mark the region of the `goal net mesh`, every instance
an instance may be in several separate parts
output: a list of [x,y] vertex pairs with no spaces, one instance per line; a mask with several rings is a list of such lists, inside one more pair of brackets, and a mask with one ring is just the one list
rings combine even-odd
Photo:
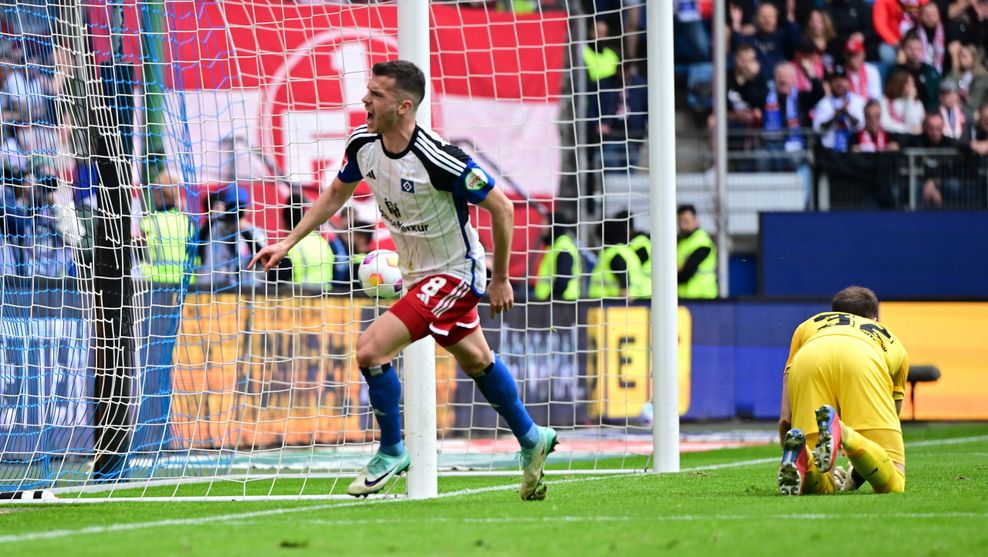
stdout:
[[[312,245],[289,254],[290,264],[265,272],[245,267],[254,252],[283,235],[335,176],[341,165],[347,134],[366,119],[362,101],[371,65],[398,57],[396,5],[249,0],[141,1],[7,0],[0,5],[3,176],[0,314],[0,493],[52,488],[66,496],[94,491],[135,495],[322,495],[337,492],[376,450],[377,428],[354,354],[358,334],[389,305],[363,295],[353,267],[368,250],[393,246],[367,185],[317,233]],[[571,2],[436,2],[430,7],[432,128],[487,169],[516,207],[510,270],[517,306],[494,319],[480,306],[486,338],[514,375],[523,401],[537,423],[555,426],[562,442],[549,467],[565,471],[644,469],[650,453],[649,305],[638,274],[595,279],[594,263],[647,227],[643,4],[598,13]],[[452,358],[436,348],[439,473],[517,471],[517,441]],[[575,285],[553,279],[542,259],[560,234],[574,241],[569,266]],[[492,246],[490,217],[473,207],[470,217],[489,253]]]

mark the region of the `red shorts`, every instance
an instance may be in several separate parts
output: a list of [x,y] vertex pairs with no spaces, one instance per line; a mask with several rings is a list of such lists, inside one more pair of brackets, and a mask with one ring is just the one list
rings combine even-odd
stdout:
[[477,306],[481,299],[473,291],[469,282],[447,275],[433,275],[420,281],[389,309],[408,328],[412,342],[431,334],[441,346],[445,347],[454,345],[480,326],[480,321]]

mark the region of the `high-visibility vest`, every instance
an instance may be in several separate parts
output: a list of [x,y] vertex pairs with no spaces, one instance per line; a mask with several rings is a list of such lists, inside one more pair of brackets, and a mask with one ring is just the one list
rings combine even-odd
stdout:
[[621,284],[611,267],[611,262],[615,256],[620,255],[625,260],[628,286],[627,296],[634,298],[647,298],[649,294],[642,280],[641,265],[637,256],[628,245],[608,246],[602,250],[598,259],[597,264],[591,274],[588,294],[590,298],[598,298],[619,297],[621,293]]
[[697,271],[690,280],[678,286],[678,297],[689,299],[713,299],[718,297],[718,289],[716,271],[717,257],[716,246],[707,232],[701,229],[697,229],[688,236],[679,240],[677,244],[677,267],[681,268],[690,255],[698,249],[705,247],[710,248],[710,252],[700,264]]
[[540,300],[548,300],[552,298],[553,284],[557,276],[557,263],[559,255],[563,253],[569,254],[572,259],[571,275],[562,296],[563,301],[576,301],[580,296],[580,282],[582,274],[582,263],[577,245],[569,235],[563,234],[554,239],[551,245],[545,254],[537,270],[537,282],[535,288],[535,299]]
[[315,231],[303,238],[289,251],[288,256],[292,263],[292,279],[294,283],[303,284],[316,284],[323,285],[333,283],[334,255],[327,241]]
[[189,255],[188,244],[191,239],[192,227],[189,217],[174,208],[169,210],[150,213],[142,218],[140,226],[147,244],[147,259],[141,266],[144,277],[154,283],[165,284],[176,284],[181,283]]
[[605,48],[599,52],[590,46],[586,46],[583,51],[583,60],[586,65],[589,79],[594,82],[616,75],[620,65],[620,58],[616,52],[610,48]]
[[646,258],[644,261],[639,258],[641,265],[641,285],[643,297],[650,298],[652,293],[651,270],[651,242],[649,237],[643,234],[637,234],[629,243],[630,249],[634,252],[637,257],[640,250],[644,250],[646,254]]
[[645,250],[647,257],[646,261],[641,261],[643,272],[650,273],[651,269],[651,242],[649,237],[643,234],[638,234],[629,242],[629,246],[637,255],[640,250]]

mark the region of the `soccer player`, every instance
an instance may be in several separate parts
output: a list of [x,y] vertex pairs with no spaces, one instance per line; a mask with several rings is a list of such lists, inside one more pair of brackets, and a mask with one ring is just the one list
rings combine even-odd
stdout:
[[[779,429],[783,439],[783,455],[779,470],[778,487],[781,494],[792,495],[854,490],[867,481],[878,493],[901,492],[905,490],[905,456],[899,416],[908,370],[907,354],[901,342],[885,327],[878,322],[878,298],[870,289],[852,285],[837,293],[832,300],[832,311],[817,314],[800,324],[793,335],[789,357],[784,373]],[[850,470],[832,469],[841,447],[851,462]],[[814,446],[811,458],[806,444]]]
[[[520,491],[522,500],[544,499],[547,486],[542,482],[545,459],[558,442],[554,429],[536,426],[522,404],[512,374],[490,348],[482,332],[476,306],[486,292],[492,317],[513,307],[513,292],[507,276],[513,225],[513,205],[503,192],[494,188],[494,180],[467,155],[417,123],[414,115],[425,94],[425,75],[412,62],[397,60],[374,64],[363,101],[367,114],[366,125],[358,126],[348,138],[342,170],[286,238],[261,250],[251,263],[260,262],[266,270],[275,266],[293,245],[338,211],[363,178],[371,188],[400,255],[402,275],[409,292],[361,333],[356,348],[358,365],[368,384],[370,402],[381,431],[380,449],[349,486],[347,492],[357,497],[381,490],[390,478],[406,471],[412,463],[403,445],[399,405],[401,386],[391,361],[410,343],[429,335],[450,352],[493,407],[503,417],[520,443],[523,474]],[[469,220],[468,201],[491,212],[494,242],[493,272],[490,284],[486,285],[485,250]]]

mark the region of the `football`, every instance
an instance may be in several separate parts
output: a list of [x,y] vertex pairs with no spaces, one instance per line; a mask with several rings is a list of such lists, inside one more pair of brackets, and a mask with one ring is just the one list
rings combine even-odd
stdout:
[[402,277],[399,265],[399,257],[396,252],[384,249],[372,251],[364,258],[359,267],[358,276],[363,290],[366,295],[372,298],[391,299],[396,298],[400,295],[402,288]]

